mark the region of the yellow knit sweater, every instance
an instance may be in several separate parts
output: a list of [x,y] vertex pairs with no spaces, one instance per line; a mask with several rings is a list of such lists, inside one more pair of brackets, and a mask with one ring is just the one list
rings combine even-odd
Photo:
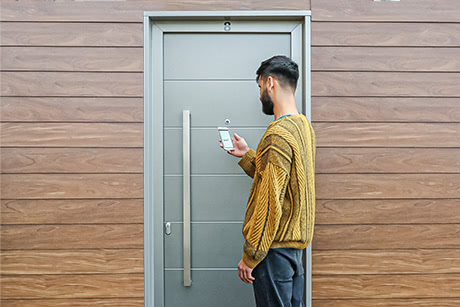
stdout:
[[314,131],[308,119],[302,114],[294,114],[271,122],[259,143],[256,151],[250,149],[237,164],[253,179],[242,230],[245,240],[243,248],[243,261],[251,268],[255,268],[267,255],[269,248],[280,248],[284,247],[304,249],[311,243],[313,236],[315,213],[315,169],[316,139]]

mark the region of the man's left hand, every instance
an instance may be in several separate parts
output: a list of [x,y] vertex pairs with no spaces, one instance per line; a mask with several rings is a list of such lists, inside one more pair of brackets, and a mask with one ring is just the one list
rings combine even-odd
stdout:
[[238,265],[238,274],[241,280],[247,283],[251,283],[252,284],[255,279],[252,275],[252,271],[254,270],[247,266],[243,260],[241,260]]

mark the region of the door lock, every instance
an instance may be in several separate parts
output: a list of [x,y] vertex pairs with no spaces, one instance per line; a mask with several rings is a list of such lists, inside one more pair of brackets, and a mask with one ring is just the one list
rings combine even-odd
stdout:
[[230,31],[231,29],[231,23],[228,21],[224,23],[224,30],[226,31]]
[[165,233],[168,235],[172,234],[171,233],[171,223],[169,222],[168,221],[165,225]]

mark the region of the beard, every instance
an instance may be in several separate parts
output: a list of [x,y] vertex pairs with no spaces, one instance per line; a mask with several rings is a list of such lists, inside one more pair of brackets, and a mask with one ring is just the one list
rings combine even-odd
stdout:
[[269,115],[274,115],[274,106],[273,101],[269,95],[267,90],[265,90],[262,94],[261,100],[262,104],[262,110],[264,114]]

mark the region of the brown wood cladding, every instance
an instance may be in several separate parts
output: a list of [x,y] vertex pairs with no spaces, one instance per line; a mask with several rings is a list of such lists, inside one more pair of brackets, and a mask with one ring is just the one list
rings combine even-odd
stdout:
[[[313,307],[433,307],[456,307],[460,305],[460,88],[460,3],[448,0],[408,0],[397,2],[377,2],[365,0],[312,0],[312,120],[317,136],[316,226],[313,244]],[[1,3],[1,125],[1,227],[1,305],[7,307],[82,306],[143,306],[144,284],[143,277],[143,10],[261,10],[310,9],[310,1],[293,0],[287,2],[253,1],[249,3],[221,1],[113,1],[79,2],[9,1]]]

